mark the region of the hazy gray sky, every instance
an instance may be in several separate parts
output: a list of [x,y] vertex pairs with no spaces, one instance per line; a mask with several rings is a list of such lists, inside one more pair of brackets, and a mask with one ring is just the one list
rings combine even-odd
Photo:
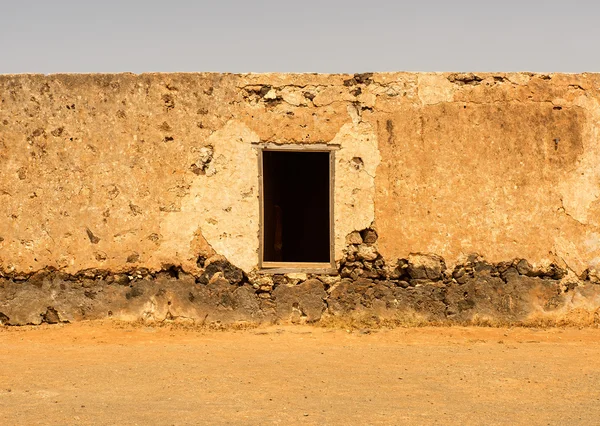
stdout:
[[184,1],[44,0],[0,0],[0,73],[111,72],[179,71],[264,72],[464,71],[520,71],[567,72],[600,71],[600,2],[592,0],[532,1],[498,0],[494,1],[446,0],[385,1],[327,0]]

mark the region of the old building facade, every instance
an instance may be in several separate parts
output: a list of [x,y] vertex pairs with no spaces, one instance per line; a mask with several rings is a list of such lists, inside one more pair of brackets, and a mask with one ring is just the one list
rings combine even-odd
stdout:
[[15,325],[103,318],[216,322],[324,321],[341,318],[382,322],[522,322],[533,321],[595,323],[600,313],[600,149],[600,74],[373,73],[349,75],[295,74],[175,74],[0,75],[0,322]]

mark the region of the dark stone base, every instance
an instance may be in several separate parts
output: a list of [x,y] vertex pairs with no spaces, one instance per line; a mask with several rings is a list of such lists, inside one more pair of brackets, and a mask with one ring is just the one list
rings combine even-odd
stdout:
[[177,271],[167,271],[156,274],[134,275],[69,276],[53,271],[41,271],[29,277],[0,278],[0,324],[15,325],[67,322],[111,318],[128,321],[187,321],[199,324],[273,323],[277,322],[371,324],[469,324],[492,325],[526,324],[537,325],[591,325],[600,323],[600,285],[586,281],[572,285],[565,285],[564,280],[530,276],[511,269],[508,273],[498,274],[491,268],[470,268],[467,275],[459,274],[460,283],[454,278],[443,279],[436,275],[434,280],[423,278],[390,279],[346,278],[339,280],[315,276],[296,284],[282,276],[272,278],[269,285],[250,284],[247,278],[228,280],[220,274],[200,279]]

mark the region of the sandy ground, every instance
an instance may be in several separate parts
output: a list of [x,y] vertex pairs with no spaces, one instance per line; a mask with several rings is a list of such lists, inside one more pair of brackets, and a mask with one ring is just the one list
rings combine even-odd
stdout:
[[151,424],[164,425],[199,424],[523,424],[533,425],[600,424],[600,329],[564,329],[418,328],[383,330],[345,330],[295,326],[226,331],[191,330],[95,322],[66,325],[17,328],[0,327],[0,425],[57,424]]

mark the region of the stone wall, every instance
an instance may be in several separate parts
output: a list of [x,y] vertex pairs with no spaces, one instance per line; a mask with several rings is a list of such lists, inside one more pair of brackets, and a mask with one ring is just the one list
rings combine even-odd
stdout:
[[[205,74],[0,75],[0,322],[16,324],[108,317],[161,320],[182,317],[203,321],[308,321],[354,315],[399,320],[410,315],[430,321],[474,321],[478,318],[518,323],[536,317],[567,318],[577,312],[593,322],[600,304],[596,291],[600,266],[600,148],[598,144],[600,75],[530,74],[385,73],[346,75],[289,74]],[[337,276],[276,276],[257,274],[259,221],[257,148],[260,143],[327,144],[336,146],[334,210]]]
[[504,325],[572,325],[587,326],[600,324],[600,286],[595,278],[568,279],[568,271],[554,264],[546,268],[535,268],[527,260],[521,259],[493,264],[476,255],[469,256],[465,262],[449,270],[443,258],[433,255],[413,254],[390,265],[377,252],[377,234],[372,228],[354,234],[336,275],[326,275],[245,273],[221,256],[198,260],[198,268],[203,272],[195,277],[174,266],[157,273],[142,268],[127,274],[115,274],[107,271],[89,270],[74,275],[52,270],[41,271],[27,277],[0,278],[0,323],[10,325],[54,323],[111,318],[121,320],[159,323],[179,321],[202,325],[252,324],[285,322],[298,323],[322,323],[349,326],[452,324]]

